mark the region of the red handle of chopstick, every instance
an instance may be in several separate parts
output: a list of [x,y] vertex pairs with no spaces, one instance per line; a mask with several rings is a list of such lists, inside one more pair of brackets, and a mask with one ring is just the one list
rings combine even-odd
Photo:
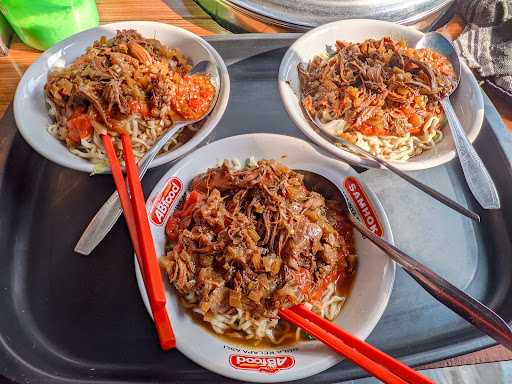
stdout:
[[408,384],[407,382],[364,355],[360,352],[347,345],[334,335],[326,331],[314,323],[302,317],[289,309],[283,309],[279,311],[281,317],[303,329],[313,336],[366,371],[386,384]]
[[176,347],[176,341],[165,306],[166,301],[160,268],[157,259],[152,236],[148,220],[144,197],[138,173],[138,169],[132,149],[130,137],[126,134],[122,134],[121,137],[122,142],[128,182],[132,196],[132,204],[137,230],[139,242],[146,279],[146,288],[149,284],[149,296],[155,322],[160,341],[161,348],[165,350]]
[[336,336],[346,344],[351,347],[356,349],[374,361],[378,362],[392,372],[404,379],[412,383],[425,384],[433,384],[433,382],[410,367],[397,360],[362,340],[361,340],[340,328],[333,323],[327,320],[315,313],[309,310],[302,305],[298,305],[289,309],[297,314],[315,323],[328,332]]
[[138,170],[133,153],[131,144],[131,140],[128,135],[122,133],[121,137],[124,153],[125,164],[129,187],[131,192],[131,198],[133,210],[139,236],[139,246],[141,251],[145,274],[147,275],[150,291],[150,300],[159,305],[165,304],[165,299],[164,288],[150,229],[148,221],[143,192],[138,175]]
[[129,233],[138,261],[139,266],[141,269],[142,275],[144,275],[143,266],[139,246],[139,244],[136,226],[130,199],[122,171],[113,146],[110,136],[103,134],[102,138],[107,156],[111,167],[112,174],[118,193],[125,220],[126,220]]
[[[165,294],[163,290],[163,284],[151,236],[148,242],[147,232],[151,235],[145,212],[144,198],[138,175],[136,181],[138,183],[139,195],[138,199],[142,201],[144,216],[140,217],[140,203],[136,204],[133,192],[131,200],[129,195],[119,162],[116,155],[111,139],[108,135],[102,135],[103,140],[108,158],[110,163],[114,180],[116,185],[134,249],[136,253],[138,262],[141,269],[152,312],[155,325],[159,337],[161,348],[164,350],[175,348],[176,344],[175,338],[165,306]],[[126,153],[128,148],[128,159],[132,161],[131,168],[135,168],[136,172],[138,172],[133,153],[130,140],[128,136],[122,135],[126,137],[123,146],[125,154],[125,162],[128,164],[126,160]],[[144,224],[140,225],[139,222],[145,223],[146,231],[139,229],[144,228]],[[146,243],[146,248],[141,247],[142,243]],[[147,253],[148,245],[150,241],[149,253]],[[134,207],[139,206],[138,212]],[[130,184],[130,176],[128,180]],[[157,296],[154,292],[158,292]]]
[[280,315],[284,318],[302,328],[371,374],[386,383],[396,383],[433,384],[433,381],[411,368],[367,343],[346,332],[331,322],[305,308],[304,306],[300,305],[280,311]]

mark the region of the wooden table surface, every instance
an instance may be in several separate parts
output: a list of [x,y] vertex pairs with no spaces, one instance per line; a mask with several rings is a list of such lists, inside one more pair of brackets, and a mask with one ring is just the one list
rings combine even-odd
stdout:
[[[101,23],[106,23],[129,20],[151,20],[175,25],[189,30],[199,35],[208,35],[224,33],[229,33],[208,16],[193,0],[166,0],[166,2],[159,0],[98,0],[97,4]],[[5,57],[0,57],[0,117],[2,116],[12,100],[17,85],[24,71],[41,53],[28,47],[15,37],[10,47],[9,55]],[[508,351],[504,347],[497,346],[488,349],[427,365],[424,368],[432,368],[508,360],[512,360],[512,352]],[[498,109],[508,127],[512,130],[512,107],[497,95],[494,90],[484,87]],[[453,38],[462,32],[464,24],[460,18],[456,17],[440,30]]]

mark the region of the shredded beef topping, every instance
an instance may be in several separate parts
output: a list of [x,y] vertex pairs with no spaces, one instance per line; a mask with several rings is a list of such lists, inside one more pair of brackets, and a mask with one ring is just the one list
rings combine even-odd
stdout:
[[[57,124],[61,127],[68,148],[80,145],[80,140],[91,136],[93,129],[100,134],[108,132],[127,133],[126,118],[136,115],[143,120],[156,119],[167,127],[177,120],[193,120],[202,116],[207,112],[215,92],[208,75],[202,74],[187,75],[191,68],[187,58],[177,49],[168,48],[156,39],[143,38],[136,30],[120,30],[111,40],[103,36],[97,41],[82,55],[67,67],[55,69],[50,72],[44,90],[47,99],[51,106]],[[77,124],[76,118],[81,118],[81,125]]]
[[347,123],[346,131],[358,131],[367,136],[403,136],[407,134],[416,135],[421,133],[421,128],[428,116],[442,116],[439,100],[449,94],[455,86],[453,69],[447,58],[429,49],[418,49],[408,48],[404,41],[397,42],[388,37],[378,40],[369,39],[361,43],[336,42],[336,50],[330,57],[320,56],[314,57],[307,67],[299,64],[298,71],[303,97],[303,105],[312,116],[323,122],[340,119]]
[[162,260],[162,267],[167,271],[171,282],[182,296],[193,295],[206,317],[239,309],[251,314],[259,314],[266,317],[276,317],[279,308],[288,307],[308,300],[322,284],[326,277],[344,266],[347,255],[353,252],[350,233],[341,234],[334,228],[347,227],[347,220],[340,208],[333,204],[328,204],[320,194],[308,190],[304,185],[302,175],[274,161],[262,160],[256,166],[236,171],[229,167],[227,163],[198,176],[193,180],[190,193],[180,210],[176,211],[165,228],[172,248]]

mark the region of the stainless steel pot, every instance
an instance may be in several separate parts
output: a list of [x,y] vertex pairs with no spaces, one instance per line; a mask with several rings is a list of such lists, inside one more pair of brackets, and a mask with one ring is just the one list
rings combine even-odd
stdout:
[[240,32],[301,32],[329,22],[342,19],[365,18],[372,18],[396,22],[405,25],[412,25],[421,30],[426,30],[444,13],[453,2],[452,0],[314,0],[194,0],[220,23],[229,29]]

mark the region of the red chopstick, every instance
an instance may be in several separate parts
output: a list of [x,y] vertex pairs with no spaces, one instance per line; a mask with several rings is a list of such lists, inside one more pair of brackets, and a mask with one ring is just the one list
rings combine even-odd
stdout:
[[128,135],[122,133],[121,138],[123,148],[126,170],[131,196],[132,206],[139,237],[139,245],[142,255],[143,269],[147,275],[149,283],[149,288],[152,292],[149,298],[156,304],[165,304],[165,297],[161,274],[158,264],[155,251],[146,211],[144,197],[138,174],[138,170],[133,153],[131,144],[131,140]]
[[280,316],[301,328],[351,361],[362,368],[375,377],[385,383],[394,384],[434,384],[431,380],[404,364],[365,342],[348,333],[335,325],[335,324],[325,319],[301,305],[297,305],[288,309],[280,309]]
[[[130,199],[123,174],[114,149],[110,136],[103,134],[102,138],[111,167],[112,173],[123,211],[128,228],[130,237],[135,251],[142,274],[144,277],[143,265],[139,247],[138,237]],[[115,158],[115,162],[111,160]]]
[[163,284],[150,229],[147,216],[142,189],[138,175],[138,170],[131,145],[131,141],[128,135],[122,133],[121,137],[129,185],[132,192],[130,197],[123,177],[120,165],[114,150],[110,136],[102,135],[107,155],[111,166],[112,172],[132,241],[142,273],[155,324],[162,349],[167,350],[175,348],[176,344],[175,338],[165,306],[166,301]]

